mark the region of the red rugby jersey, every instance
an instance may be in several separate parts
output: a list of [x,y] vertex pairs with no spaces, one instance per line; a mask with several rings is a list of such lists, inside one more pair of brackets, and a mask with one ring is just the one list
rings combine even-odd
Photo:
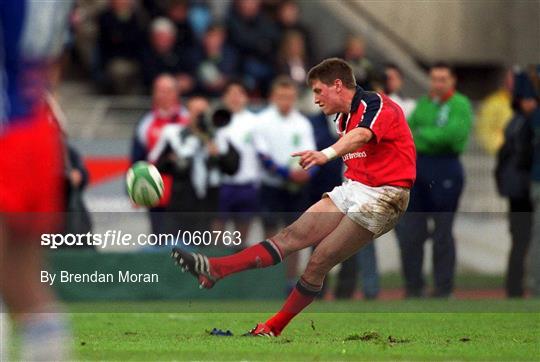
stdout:
[[401,109],[398,105],[385,95],[374,92],[365,91],[358,86],[351,105],[351,110],[349,114],[339,114],[336,118],[336,125],[338,132],[341,136],[357,127],[364,127],[370,129],[374,136],[369,142],[353,152],[345,154],[342,158],[347,167],[345,177],[373,187],[389,185],[411,188],[416,177],[416,153],[412,134]]

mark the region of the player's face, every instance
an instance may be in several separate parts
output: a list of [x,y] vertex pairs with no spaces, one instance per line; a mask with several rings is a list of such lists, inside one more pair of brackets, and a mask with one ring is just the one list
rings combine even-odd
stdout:
[[281,114],[286,115],[291,112],[294,106],[297,99],[297,90],[293,87],[277,87],[272,93],[272,101],[276,106],[278,110]]
[[325,84],[319,80],[315,80],[311,82],[311,86],[314,96],[314,103],[319,106],[322,112],[327,115],[338,113],[341,111],[340,108],[341,102],[337,88],[337,84],[329,85]]
[[431,91],[435,96],[442,97],[446,95],[455,88],[455,79],[449,69],[441,67],[442,68],[433,68],[430,72]]

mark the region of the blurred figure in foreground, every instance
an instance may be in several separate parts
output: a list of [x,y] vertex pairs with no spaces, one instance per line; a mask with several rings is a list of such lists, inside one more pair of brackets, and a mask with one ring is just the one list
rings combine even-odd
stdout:
[[[45,91],[53,87],[51,74],[62,51],[67,29],[67,17],[72,5],[70,1],[1,1],[0,6],[0,60],[0,72],[3,76],[0,85],[0,92],[3,96],[0,105],[0,166],[2,173],[0,180],[0,293],[20,335],[21,354],[18,359],[28,361],[40,360],[51,361],[68,360],[70,356],[71,342],[65,318],[55,297],[48,285],[40,280],[41,271],[44,270],[43,249],[39,242],[41,233],[60,233],[64,208],[64,183],[63,149],[58,125],[51,121],[50,111],[45,101]],[[0,359],[7,360],[6,348],[9,344],[4,338],[3,329],[0,338]],[[6,313],[2,309],[0,316],[3,324]]]
[[493,155],[501,148],[505,139],[505,130],[506,126],[512,117],[512,93],[514,81],[514,73],[509,69],[504,72],[501,88],[487,96],[481,103],[476,123],[476,135],[478,140],[486,152]]
[[[396,232],[400,245],[407,297],[423,297],[425,284],[422,272],[425,241],[430,237],[433,241],[433,256],[434,288],[432,296],[444,298],[452,296],[455,266],[455,242],[453,234],[453,225],[464,183],[464,172],[460,157],[467,144],[472,123],[472,110],[470,102],[465,96],[456,91],[456,77],[451,67],[443,62],[431,67],[430,72],[431,89],[429,94],[420,98],[415,109],[408,120],[415,142],[417,153],[417,179],[412,189],[408,210],[396,227]],[[430,228],[429,220],[433,220],[433,229]]]
[[529,98],[535,99],[534,89],[530,87],[526,74],[521,73],[516,75],[518,87],[514,88],[513,103],[515,109],[513,117],[509,121],[504,133],[504,142],[497,155],[497,164],[495,172],[497,187],[500,195],[509,199],[509,222],[512,245],[509,256],[505,284],[507,297],[524,297],[524,278],[525,260],[531,239],[533,208],[530,192],[531,172],[533,151],[532,146],[533,130],[531,122],[531,107],[526,106]]

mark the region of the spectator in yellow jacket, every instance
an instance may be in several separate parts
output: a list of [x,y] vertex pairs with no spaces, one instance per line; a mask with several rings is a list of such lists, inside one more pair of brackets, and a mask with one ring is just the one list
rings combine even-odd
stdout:
[[511,98],[513,86],[513,77],[512,72],[509,68],[505,73],[502,87],[489,95],[482,101],[477,118],[476,129],[476,135],[479,142],[486,152],[494,155],[502,145],[504,140],[504,130],[513,113],[511,106]]

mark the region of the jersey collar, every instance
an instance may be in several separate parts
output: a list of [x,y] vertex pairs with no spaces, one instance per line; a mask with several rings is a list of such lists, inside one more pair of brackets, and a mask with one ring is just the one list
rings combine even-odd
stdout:
[[452,89],[443,96],[441,97],[439,97],[430,92],[430,96],[432,100],[436,103],[444,103],[448,101],[455,93],[455,89]]
[[351,103],[350,113],[355,113],[358,108],[365,92],[363,88],[357,85],[356,88],[356,90]]

